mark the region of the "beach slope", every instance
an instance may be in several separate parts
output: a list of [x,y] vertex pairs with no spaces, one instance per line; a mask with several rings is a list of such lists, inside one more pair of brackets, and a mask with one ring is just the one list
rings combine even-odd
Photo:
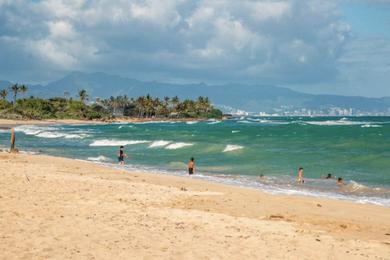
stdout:
[[0,259],[7,259],[214,259],[390,259],[390,209],[372,205],[364,205],[341,201],[301,197],[268,195],[258,191],[210,183],[190,178],[127,172],[108,168],[90,163],[54,157],[0,153]]

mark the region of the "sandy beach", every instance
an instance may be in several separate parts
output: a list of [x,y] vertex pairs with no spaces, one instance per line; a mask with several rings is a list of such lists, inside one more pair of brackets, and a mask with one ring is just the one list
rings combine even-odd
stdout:
[[0,259],[7,259],[292,259],[390,259],[390,208],[332,200],[303,197],[269,195],[255,190],[210,183],[185,177],[178,177],[116,170],[90,163],[46,156],[0,153]]

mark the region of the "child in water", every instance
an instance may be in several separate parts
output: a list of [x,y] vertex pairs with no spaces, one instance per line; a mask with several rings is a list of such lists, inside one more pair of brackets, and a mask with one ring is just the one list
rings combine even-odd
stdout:
[[337,180],[337,185],[341,186],[344,185],[344,181],[343,178],[339,177]]
[[189,175],[191,175],[195,172],[194,171],[195,164],[193,156],[188,163],[188,169]]
[[124,165],[125,164],[124,159],[124,158],[128,156],[124,153],[124,146],[120,146],[119,152],[118,155],[118,160],[120,165]]
[[297,182],[300,184],[303,184],[304,182],[304,181],[303,166],[302,168],[301,166],[298,170]]

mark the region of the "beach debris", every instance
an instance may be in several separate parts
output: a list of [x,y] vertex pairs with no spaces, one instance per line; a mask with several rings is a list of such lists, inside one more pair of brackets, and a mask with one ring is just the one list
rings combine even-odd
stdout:
[[25,176],[28,182],[30,183],[30,178],[29,180],[27,173]]
[[180,187],[182,188],[179,190],[183,191],[187,191],[188,190],[184,187]]
[[322,207],[322,205],[321,204],[317,204],[317,207]]
[[17,153],[18,151],[15,146],[16,137],[15,135],[15,131],[13,127],[11,130],[11,145],[10,152],[13,153]]
[[271,215],[270,214],[269,219],[284,219],[284,216],[280,215]]

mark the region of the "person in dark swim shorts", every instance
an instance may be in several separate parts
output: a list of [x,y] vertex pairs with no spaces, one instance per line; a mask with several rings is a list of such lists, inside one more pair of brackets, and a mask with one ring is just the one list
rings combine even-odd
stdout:
[[128,156],[124,153],[124,146],[120,146],[119,152],[118,155],[118,161],[120,165],[124,165],[125,164],[124,159],[124,158]]
[[188,163],[188,171],[191,176],[194,172],[195,164],[193,156]]

